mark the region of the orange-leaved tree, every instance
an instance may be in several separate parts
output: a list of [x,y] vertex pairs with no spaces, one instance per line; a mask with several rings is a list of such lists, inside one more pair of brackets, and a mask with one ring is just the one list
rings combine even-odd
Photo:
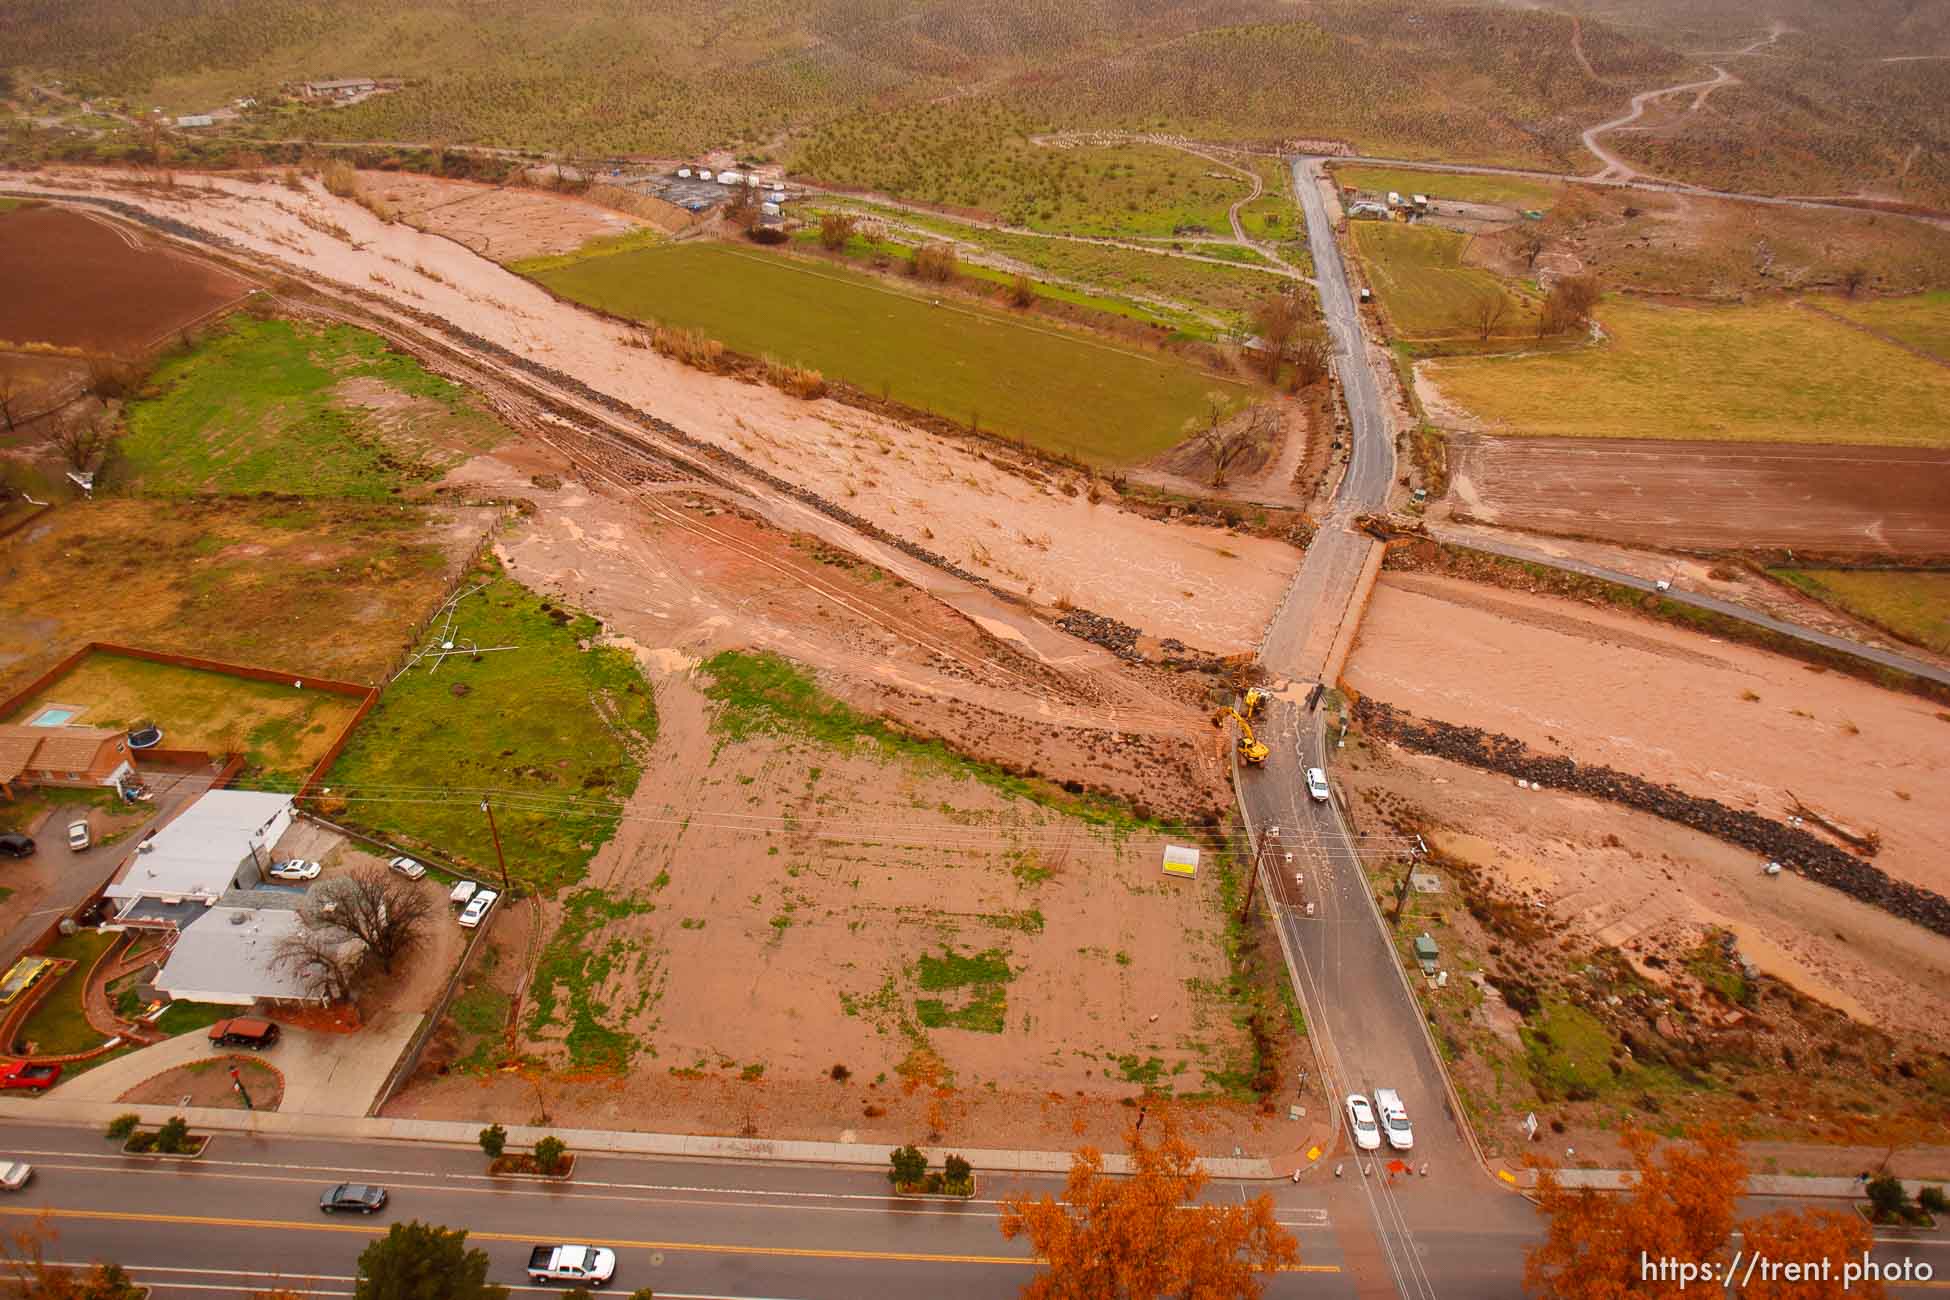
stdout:
[[1735,1201],[1745,1190],[1746,1168],[1735,1139],[1723,1131],[1709,1130],[1656,1156],[1654,1135],[1628,1128],[1621,1136],[1637,1171],[1633,1184],[1621,1193],[1563,1186],[1554,1167],[1542,1162],[1536,1191],[1538,1211],[1549,1220],[1546,1240],[1529,1250],[1525,1270],[1526,1288],[1552,1300],[1614,1300],[1618,1297],[1679,1297],[1682,1283],[1645,1267],[1646,1260],[1711,1261],[1725,1252],[1733,1227]]
[[[1856,1214],[1812,1209],[1797,1212],[1784,1210],[1742,1221],[1742,1253],[1756,1264],[1751,1270],[1744,1263],[1735,1281],[1743,1281],[1739,1293],[1743,1300],[1883,1300],[1887,1291],[1879,1279],[1851,1280],[1845,1288],[1842,1273],[1843,1262],[1860,1258],[1873,1247],[1873,1230]],[[1825,1276],[1791,1276],[1780,1267],[1785,1264],[1820,1264],[1826,1262]]]
[[1106,1175],[1102,1153],[1089,1146],[1077,1150],[1061,1199],[1016,1197],[1005,1201],[1001,1229],[1007,1240],[1024,1235],[1048,1268],[1023,1287],[1024,1300],[1117,1300],[1159,1297],[1196,1297],[1200,1300],[1256,1300],[1262,1293],[1262,1277],[1299,1262],[1297,1241],[1274,1220],[1271,1198],[1263,1194],[1244,1204],[1192,1205],[1208,1178],[1168,1107],[1159,1114],[1153,1142],[1135,1124],[1125,1137],[1134,1169],[1128,1178]]

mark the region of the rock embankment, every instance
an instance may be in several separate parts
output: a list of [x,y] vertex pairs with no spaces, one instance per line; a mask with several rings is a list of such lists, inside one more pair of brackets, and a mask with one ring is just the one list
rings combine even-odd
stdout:
[[1538,754],[1517,739],[1475,728],[1422,719],[1364,697],[1355,704],[1354,717],[1364,730],[1410,750],[1516,777],[1540,786],[1584,794],[1657,815],[1747,849],[1794,872],[1940,934],[1950,936],[1950,898],[1894,877],[1803,829],[1608,767],[1579,764],[1569,757]]

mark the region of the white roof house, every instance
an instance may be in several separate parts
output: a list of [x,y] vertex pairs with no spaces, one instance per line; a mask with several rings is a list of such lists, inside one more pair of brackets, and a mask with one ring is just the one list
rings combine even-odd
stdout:
[[120,876],[103,891],[106,897],[131,905],[140,899],[215,901],[234,886],[248,887],[259,883],[259,863],[268,868],[270,851],[293,819],[293,801],[290,795],[217,790],[203,795],[132,853]]
[[180,932],[164,965],[153,980],[156,988],[171,998],[245,1007],[261,1000],[299,1001],[308,999],[308,989],[292,972],[278,968],[275,959],[280,941],[304,927],[298,912],[288,909],[212,907]]

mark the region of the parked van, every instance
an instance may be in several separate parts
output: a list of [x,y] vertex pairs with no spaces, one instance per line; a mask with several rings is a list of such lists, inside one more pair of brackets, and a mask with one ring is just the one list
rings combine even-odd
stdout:
[[1391,1089],[1377,1089],[1373,1094],[1374,1107],[1378,1115],[1381,1127],[1390,1146],[1398,1150],[1410,1150],[1413,1145],[1412,1129],[1404,1107],[1397,1093]]
[[254,1050],[262,1050],[276,1043],[280,1035],[279,1026],[266,1020],[253,1018],[235,1018],[216,1022],[209,1028],[209,1039],[213,1046],[239,1046]]

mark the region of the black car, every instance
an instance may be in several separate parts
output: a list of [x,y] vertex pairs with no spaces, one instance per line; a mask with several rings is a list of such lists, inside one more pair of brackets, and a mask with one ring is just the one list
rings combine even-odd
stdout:
[[22,859],[34,854],[37,845],[31,837],[16,833],[0,834],[0,854]]
[[326,1189],[320,1200],[321,1212],[356,1211],[370,1214],[384,1207],[389,1196],[384,1188],[365,1184],[340,1184]]

